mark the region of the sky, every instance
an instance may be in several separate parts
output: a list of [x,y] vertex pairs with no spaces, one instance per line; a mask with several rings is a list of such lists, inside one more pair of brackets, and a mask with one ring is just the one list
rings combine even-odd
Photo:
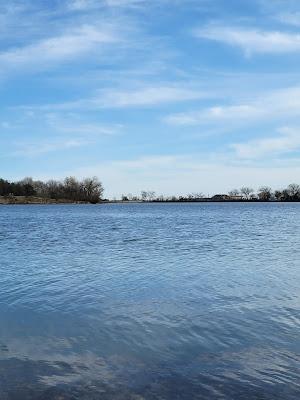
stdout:
[[177,195],[202,192],[206,195],[221,193],[246,185],[256,189],[263,185],[281,188],[300,181],[300,0],[9,0],[0,0],[0,176],[12,181],[31,176],[36,179],[61,179],[66,176],[98,176],[105,188],[105,197],[114,198],[128,193],[137,194],[142,190],[153,190],[159,195]]

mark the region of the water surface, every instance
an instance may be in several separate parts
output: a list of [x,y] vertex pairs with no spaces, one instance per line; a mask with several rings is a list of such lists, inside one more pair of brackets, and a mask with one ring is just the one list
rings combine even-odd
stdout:
[[45,399],[157,399],[161,400],[224,399],[300,399],[300,204],[223,204],[134,204],[23,206],[0,206],[0,399],[10,400]]

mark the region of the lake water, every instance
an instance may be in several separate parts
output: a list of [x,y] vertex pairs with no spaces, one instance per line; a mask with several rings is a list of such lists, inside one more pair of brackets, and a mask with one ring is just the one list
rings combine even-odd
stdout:
[[86,399],[179,400],[300,399],[300,204],[225,204],[134,204],[23,206],[0,206],[0,400]]

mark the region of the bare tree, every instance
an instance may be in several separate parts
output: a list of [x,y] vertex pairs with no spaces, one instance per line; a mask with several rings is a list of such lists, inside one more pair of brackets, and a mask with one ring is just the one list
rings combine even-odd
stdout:
[[148,200],[150,201],[153,201],[154,200],[156,195],[155,191],[148,191],[147,196],[148,196]]
[[78,182],[76,178],[71,176],[72,177],[66,177],[64,180],[64,186],[63,184],[64,189],[65,197],[71,200],[76,200],[79,196],[80,198],[81,186],[79,182]]
[[96,203],[100,201],[102,197],[104,189],[103,188],[102,183],[98,180],[97,176],[92,178],[85,178],[82,183],[82,188],[85,195],[86,200],[92,203]]
[[240,189],[240,193],[243,195],[244,199],[249,200],[250,200],[251,196],[254,192],[254,190],[252,188],[248,187],[243,187]]
[[141,191],[141,199],[142,201],[146,201],[147,199],[148,194],[147,191]]
[[266,186],[263,186],[259,188],[258,195],[259,200],[264,201],[269,201],[271,199],[272,195],[272,189],[270,187]]
[[290,184],[287,189],[291,200],[300,200],[300,185],[293,183],[294,184]]
[[156,193],[153,191],[141,191],[141,197],[142,201],[153,201],[155,198]]
[[43,181],[37,180],[39,181],[33,181],[33,187],[37,195],[41,197],[47,197],[47,186]]
[[30,185],[32,185],[33,187],[34,183],[33,178],[31,177],[26,177],[24,178],[20,181],[18,183],[25,185],[25,184]]
[[277,201],[281,201],[283,196],[283,195],[282,191],[278,190],[277,189],[274,193],[274,195]]
[[46,184],[47,196],[49,196],[51,198],[57,199],[61,197],[62,197],[62,184],[59,182],[55,180],[48,180]]
[[[192,193],[187,195],[187,199],[190,200],[198,200],[204,198],[204,194],[199,192],[200,193]],[[181,198],[184,199],[183,195]]]
[[63,182],[55,180],[50,180],[46,182],[40,181],[35,181],[31,178],[25,178],[18,182],[11,182],[0,179],[0,196],[4,196],[11,193],[15,196],[27,196],[25,197],[39,196],[45,198],[78,201],[88,201],[93,203],[97,202],[101,199],[103,192],[103,187],[100,181],[96,177],[84,179],[82,182],[73,177],[68,177],[63,180]]

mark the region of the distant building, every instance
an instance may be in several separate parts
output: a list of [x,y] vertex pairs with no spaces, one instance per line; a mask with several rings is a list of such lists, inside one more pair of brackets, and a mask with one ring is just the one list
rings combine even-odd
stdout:
[[226,201],[230,200],[230,196],[229,196],[226,194],[218,194],[214,195],[212,198],[211,196],[211,201]]
[[243,200],[243,197],[240,195],[235,195],[221,194],[217,194],[210,198],[211,201],[239,201]]
[[232,195],[228,196],[229,198],[229,200],[239,201],[243,200],[243,196],[241,195]]

